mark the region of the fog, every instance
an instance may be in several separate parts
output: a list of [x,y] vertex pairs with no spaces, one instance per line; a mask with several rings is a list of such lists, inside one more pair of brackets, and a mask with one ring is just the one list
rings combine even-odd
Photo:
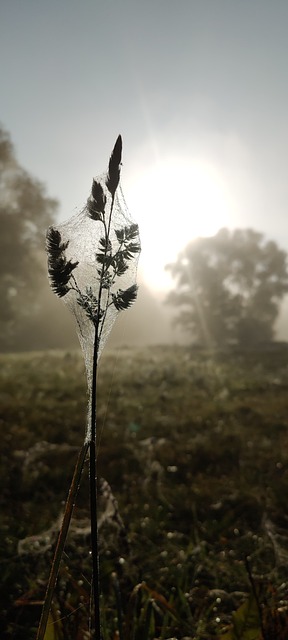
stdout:
[[[93,176],[104,170],[114,140],[120,132],[124,142],[122,184],[129,208],[139,225],[143,250],[141,259],[146,285],[140,281],[139,298],[132,309],[119,315],[108,345],[137,345],[177,342],[184,337],[172,327],[173,309],[163,305],[164,294],[157,292],[164,284],[164,265],[174,260],[187,241],[201,235],[211,235],[224,225],[228,228],[255,228],[288,250],[286,163],[288,138],[287,117],[288,94],[286,76],[288,3],[262,1],[230,3],[224,0],[180,3],[163,1],[138,3],[129,1],[105,3],[37,2],[25,3],[5,2],[1,8],[2,36],[0,40],[2,71],[1,120],[12,136],[19,162],[27,171],[45,181],[48,194],[60,202],[58,221],[62,221],[86,200]],[[29,325],[21,327],[22,340],[16,339],[21,349],[72,348],[78,344],[73,319],[61,301],[54,299],[47,282],[39,298],[39,314]],[[276,339],[287,339],[288,303],[285,299],[276,326]]]
[[[174,310],[165,303],[166,294],[152,292],[140,278],[137,300],[132,308],[119,314],[106,345],[106,349],[126,346],[131,347],[141,347],[160,344],[183,344],[191,342],[191,336],[188,336],[173,323]],[[20,338],[22,347],[18,347],[18,340],[15,351],[23,351],[49,349],[72,349],[79,348],[76,326],[74,319],[64,303],[51,292],[47,279],[47,285],[43,288],[38,300],[39,310],[35,317],[30,319],[28,324],[23,326],[23,332]],[[288,340],[288,301],[287,297],[281,306],[279,315],[275,327],[275,340]]]
[[[112,348],[120,346],[141,347],[145,345],[183,343],[185,337],[181,331],[173,326],[173,310],[165,304],[165,294],[158,294],[151,291],[140,278],[138,296],[136,302],[131,309],[119,313],[111,333],[106,348]],[[48,281],[43,288],[38,300],[38,313],[23,329],[23,333],[21,337],[21,350],[62,349],[73,349],[79,346],[74,318],[64,303],[51,292]]]
[[275,324],[275,338],[279,340],[283,340],[287,341],[288,339],[288,298],[286,297],[280,307],[280,310],[279,315]]

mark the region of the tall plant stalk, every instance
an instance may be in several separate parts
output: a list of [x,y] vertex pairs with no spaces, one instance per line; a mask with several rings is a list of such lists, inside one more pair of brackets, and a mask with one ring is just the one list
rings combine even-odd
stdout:
[[89,475],[90,497],[91,537],[92,565],[92,588],[94,608],[94,616],[95,636],[97,640],[101,640],[100,615],[100,589],[99,566],[98,531],[97,506],[97,442],[96,438],[97,432],[96,426],[97,410],[97,373],[98,351],[97,347],[98,339],[95,330],[95,337],[93,359],[93,371],[91,391],[91,411],[90,415],[91,435],[90,440],[84,442],[78,456],[65,507],[63,519],[56,545],[46,592],[40,621],[37,636],[37,640],[43,640],[45,635],[54,592],[66,541],[78,491],[85,461],[88,451],[89,453]]
[[[130,307],[137,297],[137,287],[135,283],[123,289],[117,288],[118,282],[124,275],[127,284],[127,274],[135,278],[136,268],[132,265],[137,261],[140,250],[138,225],[130,222],[126,211],[121,211],[121,204],[116,192],[119,183],[122,148],[121,136],[119,135],[110,158],[107,174],[103,177],[93,180],[91,196],[88,200],[86,209],[77,216],[58,228],[50,227],[47,233],[48,268],[52,290],[66,302],[76,317],[79,336],[85,358],[89,390],[89,412],[86,435],[77,460],[51,567],[44,603],[36,640],[44,640],[46,628],[57,578],[86,456],[89,450],[89,470],[92,570],[92,583],[95,638],[101,640],[99,556],[97,512],[97,380],[98,362],[102,348],[118,312]],[[91,234],[94,230],[92,249],[86,260],[87,247],[91,241]],[[74,249],[71,258],[66,254]]]
[[89,475],[90,497],[91,536],[92,566],[92,585],[94,608],[95,630],[95,635],[97,640],[101,638],[100,617],[100,587],[99,564],[98,533],[97,504],[97,482],[98,478],[97,465],[97,426],[96,422],[97,418],[97,386],[98,340],[98,332],[96,328],[95,331],[93,358],[92,387],[91,392],[91,438],[89,444]]

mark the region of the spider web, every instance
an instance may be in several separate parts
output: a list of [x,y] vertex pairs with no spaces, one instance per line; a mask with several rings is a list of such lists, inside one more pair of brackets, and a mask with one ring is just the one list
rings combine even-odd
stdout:
[[[76,321],[77,331],[85,362],[88,385],[91,386],[95,333],[95,325],[79,302],[79,291],[83,294],[88,291],[98,299],[100,291],[100,285],[99,264],[97,260],[101,238],[103,238],[103,221],[92,219],[89,210],[89,204],[93,203],[93,197],[91,193],[85,207],[79,212],[63,223],[52,228],[60,233],[62,243],[66,245],[65,254],[67,260],[78,263],[73,273],[73,279],[77,284],[78,292],[72,288],[62,298],[74,316]],[[101,288],[101,306],[107,307],[104,319],[100,327],[97,353],[99,359],[120,310],[116,308],[114,304],[106,304],[111,293],[127,289],[136,283],[137,268],[140,248],[139,234],[137,229],[137,240],[139,244],[139,251],[129,259],[125,273],[114,278],[113,287],[109,290]],[[101,184],[106,197],[105,214],[105,220],[109,230],[109,239],[111,243],[111,254],[116,253],[120,245],[116,234],[117,230],[131,227],[134,222],[128,210],[120,184],[117,188],[113,202],[106,185],[107,173],[103,174],[95,178],[96,183]],[[113,204],[112,215],[110,216],[112,203]]]

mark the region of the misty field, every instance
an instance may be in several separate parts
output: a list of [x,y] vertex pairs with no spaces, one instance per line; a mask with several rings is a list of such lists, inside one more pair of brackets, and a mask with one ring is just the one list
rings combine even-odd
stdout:
[[[122,349],[106,353],[101,360],[98,391],[100,558],[102,594],[101,611],[104,640],[180,639],[207,640],[213,638],[255,640],[288,638],[288,352],[283,349],[249,353],[203,353],[180,347],[157,347],[140,350]],[[1,601],[0,624],[1,639],[35,639],[56,534],[79,448],[83,441],[86,416],[86,386],[82,355],[77,352],[44,352],[0,356],[1,488]],[[90,564],[88,479],[87,468],[83,476],[53,604],[46,640],[83,640],[89,638]]]

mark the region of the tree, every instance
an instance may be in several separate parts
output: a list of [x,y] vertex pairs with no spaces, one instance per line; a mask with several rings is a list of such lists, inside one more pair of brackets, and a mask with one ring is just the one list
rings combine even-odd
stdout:
[[0,294],[1,298],[0,315],[0,348],[5,350],[17,347],[17,338],[23,329],[23,325],[37,311],[37,296],[47,272],[44,258],[45,229],[53,222],[57,206],[57,201],[46,196],[44,185],[36,179],[31,176],[18,164],[9,134],[0,125],[0,222],[1,226],[0,245]]
[[221,229],[215,236],[191,241],[179,255],[176,262],[167,266],[176,282],[176,289],[169,294],[167,301],[179,310],[176,320],[200,344],[215,346],[235,345],[250,346],[273,339],[273,328],[278,314],[280,302],[288,290],[287,253],[280,249],[274,241],[264,242],[263,234],[250,229],[239,229],[232,232],[227,229]]

